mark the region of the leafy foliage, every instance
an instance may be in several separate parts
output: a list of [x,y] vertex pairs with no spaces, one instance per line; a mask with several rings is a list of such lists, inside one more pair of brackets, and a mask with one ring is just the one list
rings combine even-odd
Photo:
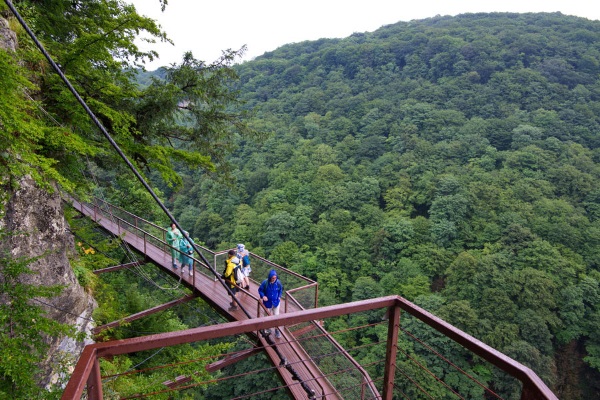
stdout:
[[[134,41],[144,31],[154,40],[170,41],[154,21],[137,14],[135,8],[120,1],[60,1],[49,3],[24,0],[15,3],[26,21],[106,130],[139,170],[156,174],[167,186],[182,185],[181,177],[172,171],[180,162],[189,168],[215,171],[218,165],[220,175],[226,176],[227,166],[225,155],[232,150],[232,135],[237,132],[247,136],[252,134],[235,108],[237,96],[232,83],[238,77],[230,65],[244,50],[226,52],[216,62],[208,63],[194,59],[191,53],[184,54],[182,63],[165,69],[162,79],[154,79],[142,88],[136,83],[136,73],[146,60],[153,60],[157,53],[140,51]],[[6,139],[18,131],[24,143],[16,142],[4,154],[7,173],[17,177],[30,172],[42,183],[47,178],[58,181],[66,189],[83,191],[92,183],[81,178],[82,157],[104,169],[112,171],[111,177],[121,175],[127,169],[96,126],[56,74],[51,70],[22,30],[18,30],[21,50],[18,57],[25,60],[28,69],[18,69],[7,52],[2,52],[3,85],[2,122],[1,129]],[[36,104],[42,116],[32,116],[34,102],[21,98],[24,88],[32,98],[42,99]]]
[[[2,361],[0,365],[0,397],[7,398],[51,398],[56,395],[37,385],[36,377],[40,370],[39,362],[46,358],[49,346],[45,339],[48,337],[69,335],[74,338],[74,331],[73,327],[61,324],[46,316],[40,304],[34,303],[35,299],[53,297],[60,292],[61,286],[48,286],[40,287],[29,284],[23,283],[22,276],[33,273],[27,266],[36,259],[15,259],[7,253],[1,253],[0,258],[0,355]],[[5,242],[9,237],[2,231],[0,241]],[[1,243],[2,248],[6,248],[6,243]]]
[[30,175],[40,184],[49,189],[47,183],[49,179],[56,181],[68,189],[72,189],[73,185],[66,176],[62,173],[58,160],[47,153],[57,149],[69,148],[73,151],[79,151],[83,154],[94,154],[95,150],[89,147],[84,146],[80,138],[71,136],[68,130],[54,127],[49,127],[36,117],[36,103],[30,98],[25,98],[24,93],[33,91],[35,87],[24,76],[25,70],[19,66],[15,57],[5,51],[0,51],[0,126],[0,172],[4,182],[9,182],[16,177]]

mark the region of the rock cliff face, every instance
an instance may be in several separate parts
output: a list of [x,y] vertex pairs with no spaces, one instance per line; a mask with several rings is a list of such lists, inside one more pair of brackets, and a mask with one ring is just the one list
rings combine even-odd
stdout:
[[[37,187],[31,179],[27,178],[21,180],[19,189],[9,194],[8,201],[4,206],[5,213],[0,221],[0,228],[17,234],[12,240],[10,251],[13,257],[42,257],[28,265],[34,273],[22,277],[22,282],[36,286],[49,285],[61,285],[65,287],[58,297],[40,299],[48,317],[65,324],[76,326],[79,332],[86,332],[89,336],[93,323],[91,315],[96,305],[95,301],[78,283],[69,262],[68,255],[74,252],[74,241],[68,230],[67,224],[63,214],[61,199],[57,193],[50,194]],[[40,380],[41,386],[56,382],[60,378],[54,368],[59,363],[74,364],[85,345],[92,342],[76,342],[72,339],[63,337],[47,337],[46,340],[50,347],[47,360],[40,360],[44,373]]]
[[[10,189],[3,191],[0,202],[0,228],[18,235],[12,238],[8,249],[13,257],[41,257],[28,266],[35,273],[22,277],[24,283],[35,285],[61,285],[65,287],[60,295],[51,299],[38,299],[48,305],[43,305],[48,317],[65,324],[76,326],[79,332],[89,332],[92,323],[91,314],[96,305],[94,299],[79,285],[70,265],[68,255],[74,253],[74,241],[68,230],[68,226],[64,217],[61,199],[57,193],[50,194],[36,186],[32,179],[22,178],[17,190]],[[44,386],[57,381],[59,377],[54,365],[58,362],[76,361],[85,343],[62,337],[47,337],[46,340],[50,346],[47,360],[39,360],[44,372],[38,383]],[[13,51],[16,47],[16,36],[8,27],[6,20],[0,18],[0,51]],[[5,177],[0,177],[0,182],[6,183]]]
[[0,17],[0,49],[3,49],[13,51],[16,49],[16,36],[14,32],[9,29],[8,22],[4,19]]

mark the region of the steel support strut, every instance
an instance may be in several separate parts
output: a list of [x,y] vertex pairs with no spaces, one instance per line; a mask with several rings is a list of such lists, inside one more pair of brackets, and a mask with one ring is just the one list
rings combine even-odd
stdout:
[[89,400],[102,400],[103,396],[101,376],[99,363],[99,359],[95,358],[92,369],[89,377],[87,381],[87,391]]
[[392,400],[393,396],[394,380],[396,369],[398,333],[400,325],[400,307],[396,306],[392,306],[388,308],[388,319],[389,317],[386,353],[386,360],[384,372],[384,383],[382,396],[383,400]]

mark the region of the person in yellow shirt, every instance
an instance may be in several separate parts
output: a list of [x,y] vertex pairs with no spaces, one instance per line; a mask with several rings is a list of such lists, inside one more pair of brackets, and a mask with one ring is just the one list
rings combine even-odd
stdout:
[[[235,249],[231,249],[228,253],[228,257],[226,261],[226,267],[223,276],[225,280],[229,285],[234,297],[235,297],[238,291],[238,286],[234,274],[234,269],[237,265],[233,261],[234,258],[237,258]],[[228,311],[235,311],[239,309],[239,308],[234,301],[233,297],[231,302]]]

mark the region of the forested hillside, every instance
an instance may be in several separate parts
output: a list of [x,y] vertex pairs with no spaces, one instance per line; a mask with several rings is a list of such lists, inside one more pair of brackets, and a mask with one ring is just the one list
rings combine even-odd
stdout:
[[[134,72],[156,53],[141,51],[134,43],[141,31],[158,40],[169,40],[159,26],[123,2],[55,0],[51,2],[13,1],[44,46],[133,164],[148,178],[192,237],[218,251],[242,242],[251,251],[318,281],[321,306],[392,294],[399,294],[533,369],[562,399],[600,399],[600,22],[556,14],[476,14],[403,22],[346,38],[289,44],[244,64],[234,65],[238,52],[228,51],[210,65],[185,53],[180,64],[149,74]],[[25,176],[41,191],[55,189],[83,195],[97,194],[146,218],[166,225],[167,220],[134,178],[4,4],[0,3],[0,33],[7,38],[0,49],[0,177],[3,186],[0,214],[4,219]],[[38,359],[49,347],[37,339],[43,334],[55,340],[65,327],[50,324],[32,300],[58,291],[12,284],[26,274],[35,274],[29,258],[14,258],[17,234],[39,238],[39,231],[22,232],[0,221],[0,279],[6,289],[0,300],[0,398],[58,398],[61,381],[50,391],[40,385]],[[65,246],[74,275],[98,303],[93,322],[103,324],[171,300],[174,293],[184,292],[153,267],[98,278],[91,271],[131,261],[116,242],[67,210],[72,246]],[[204,303],[193,304],[105,332],[102,341],[184,329],[223,321]],[[236,343],[216,342],[102,360],[103,375],[211,356],[230,350]],[[169,375],[161,370],[106,382],[105,394],[120,397],[159,389]],[[506,399],[518,398],[520,390],[472,360],[457,357],[454,361],[469,370]],[[346,331],[340,341],[346,347],[380,341],[384,331],[376,327],[357,333]],[[219,399],[233,397],[231,383],[205,385],[193,396]],[[401,339],[399,346],[435,370],[436,365]],[[266,388],[272,379],[240,379],[238,386]],[[332,332],[356,325],[351,318],[327,321]],[[352,354],[362,365],[373,361],[368,349]],[[455,380],[473,398],[482,398],[482,390]],[[173,372],[188,375],[204,368],[181,364]],[[55,253],[54,242],[36,244],[40,253]],[[267,361],[257,357],[247,361],[254,367]],[[248,365],[241,362],[233,367],[242,374]],[[27,211],[18,217],[31,220]],[[36,203],[29,209],[46,208]]]
[[398,293],[533,369],[563,399],[600,399],[600,22],[556,14],[495,14],[439,17],[390,25],[371,33],[357,33],[345,39],[313,41],[287,45],[235,68],[241,79],[239,89],[249,111],[255,114],[249,125],[268,136],[263,140],[240,139],[231,179],[227,183],[211,181],[203,171],[183,171],[184,187],[179,192],[163,187],[181,224],[209,247],[223,249],[238,243],[319,282],[320,303],[324,305]]

